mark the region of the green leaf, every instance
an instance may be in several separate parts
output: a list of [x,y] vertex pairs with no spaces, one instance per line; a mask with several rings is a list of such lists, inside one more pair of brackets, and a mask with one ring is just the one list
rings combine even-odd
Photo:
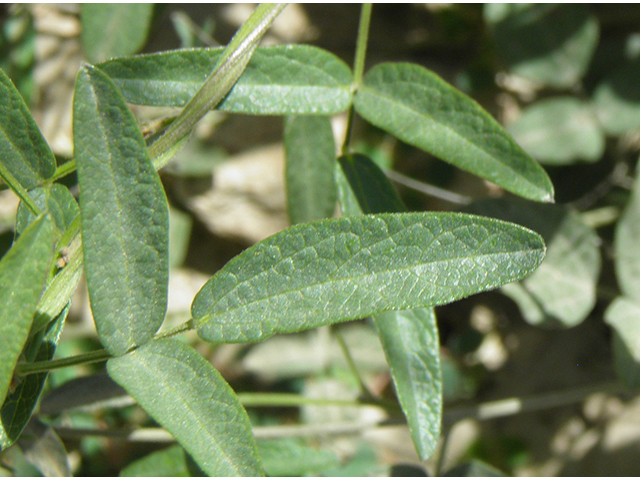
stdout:
[[541,163],[552,165],[564,165],[574,163],[579,160],[594,162],[600,159],[604,152],[605,144],[604,134],[593,111],[589,105],[582,101],[572,97],[559,97],[537,102],[523,111],[521,116],[508,127],[508,131],[525,151]]
[[36,34],[32,12],[28,5],[23,4],[13,6],[5,11],[0,32],[0,67],[14,83],[27,104],[30,104],[34,85],[33,73],[35,62],[35,54]]
[[348,216],[361,214],[390,213],[406,211],[406,207],[381,169],[370,159],[364,155],[355,153],[341,156],[338,160],[340,170],[337,174],[345,180],[338,179],[338,183],[342,189],[340,197],[343,214]]
[[4,402],[9,393],[14,369],[27,340],[40,295],[44,288],[53,256],[52,225],[50,220],[44,216],[31,224],[22,234],[0,262],[0,297],[3,303],[0,312],[0,401]]
[[640,62],[634,61],[614,70],[603,79],[601,83],[597,86],[593,96],[593,103],[600,122],[607,133],[611,135],[620,135],[640,128],[640,87],[636,80],[640,74]]
[[[396,389],[397,395],[407,420],[414,444],[421,459],[426,460],[432,455],[440,435],[440,426],[442,414],[442,381],[440,365],[439,342],[435,313],[433,309],[415,309],[400,311],[391,311],[372,316],[372,320],[378,331]],[[351,208],[353,214],[368,213],[401,212],[407,209],[380,168],[371,160],[363,155],[354,154],[341,157],[339,162],[344,178],[348,179],[343,196],[349,199],[352,194],[357,200],[357,209],[347,206],[342,213]]]
[[434,451],[440,435],[440,426],[442,414],[442,379],[440,366],[439,339],[434,309],[414,309],[398,312],[387,312],[373,317],[377,329],[392,373],[399,401],[406,416],[414,444],[422,461],[428,459]]
[[154,3],[129,3],[125,4],[113,3],[82,3],[81,16],[82,31],[81,36],[82,46],[87,57],[93,64],[114,57],[129,55],[136,53],[143,47],[146,41],[153,14]]
[[631,197],[621,217],[616,226],[614,241],[616,255],[615,264],[616,274],[622,293],[640,303],[640,252],[638,246],[638,240],[640,237],[640,169],[638,169]]
[[179,477],[206,476],[197,466],[191,458],[180,445],[174,445],[168,448],[154,452],[132,463],[120,472],[120,477]]
[[636,388],[640,386],[640,325],[638,321],[640,317],[640,303],[633,299],[626,297],[617,297],[605,311],[605,321],[614,329],[613,347],[615,364],[618,375],[629,388]]
[[266,474],[271,477],[296,477],[312,475],[316,476],[324,470],[340,466],[339,460],[333,452],[326,450],[320,450],[306,446],[300,440],[290,439],[264,440],[258,441],[258,450],[263,463]]
[[439,305],[522,278],[535,269],[544,257],[544,245],[538,235],[521,227],[489,219],[450,213],[416,213],[364,216],[321,221],[292,227],[257,244],[241,253],[209,280],[196,296],[192,306],[192,314],[200,337],[211,342],[257,342],[277,333],[286,333],[359,318],[390,310],[401,310]]
[[553,201],[553,187],[547,175],[540,165],[529,157],[493,118],[474,101],[445,82],[432,72],[418,65],[406,63],[385,63],[372,68],[364,77],[363,84],[356,94],[354,101],[355,109],[363,118],[408,143],[424,150],[451,164],[491,181],[511,192],[536,201]]
[[[55,159],[53,154],[43,137],[22,97],[8,77],[0,69],[0,166],[7,170],[10,175],[14,177],[23,188],[28,189],[34,188],[53,175],[56,167]],[[5,174],[1,176],[6,180]]]
[[150,161],[143,138],[131,113],[113,83],[102,71],[90,66],[85,66],[79,71],[74,98],[74,147],[77,161],[85,268],[92,310],[100,339],[111,354],[120,355],[133,346],[142,344],[151,339],[161,324],[166,311],[168,276],[168,205],[161,182]]
[[296,116],[287,118],[285,122],[284,137],[286,156],[286,185],[289,216],[292,224],[308,222],[325,218],[331,217],[334,211],[337,195],[334,175],[335,153],[335,144],[330,119],[324,116]]
[[575,85],[587,71],[591,59],[598,43],[599,27],[597,19],[589,13],[589,7],[583,4],[486,4],[485,9],[485,19],[492,27],[497,48],[513,73],[538,83],[558,88],[566,88]]
[[[47,212],[53,221],[57,240],[64,231],[68,228],[79,213],[79,208],[75,199],[67,187],[58,183],[36,188],[29,192],[35,203],[43,212]],[[22,201],[18,207],[15,230],[18,235],[36,218]]]
[[[350,106],[352,74],[348,66],[333,54],[316,47],[304,45],[259,47],[235,85],[217,108],[228,112],[258,115],[298,115],[319,114],[328,115],[345,111]],[[99,65],[116,83],[130,103],[158,106],[184,106],[201,87],[222,53],[222,48],[179,50],[112,60]]]
[[501,290],[518,303],[525,319],[533,325],[572,327],[582,322],[592,310],[596,301],[596,290],[601,264],[599,247],[600,241],[595,231],[583,223],[579,214],[559,205],[550,205],[521,201],[495,199],[478,202],[464,209],[466,212],[489,216],[522,225],[539,233],[547,244],[547,255],[538,269],[518,285],[505,285]]
[[[18,383],[15,389],[7,395],[0,412],[0,450],[3,450],[15,442],[29,421],[33,410],[38,401],[48,374],[46,372],[29,375],[23,378],[13,379]],[[70,303],[55,320],[48,325],[46,330],[33,337],[26,345],[24,350],[27,361],[34,362],[52,360],[69,310]]]
[[107,369],[111,377],[129,392],[154,419],[168,430],[193,458],[204,472],[211,476],[254,476],[262,473],[248,417],[233,391],[216,370],[190,347],[173,340],[156,340],[121,357],[113,358],[107,362]]

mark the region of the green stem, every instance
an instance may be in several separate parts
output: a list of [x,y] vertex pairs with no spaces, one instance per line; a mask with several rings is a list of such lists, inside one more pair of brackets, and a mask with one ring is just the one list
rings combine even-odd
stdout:
[[333,331],[336,338],[346,360],[348,366],[351,371],[359,384],[361,392],[361,397],[363,401],[374,400],[375,398],[370,391],[364,382],[352,357],[345,342],[343,337],[337,329]]
[[45,183],[51,184],[60,179],[68,175],[76,170],[76,163],[75,159],[73,159],[57,167],[52,177],[48,179]]
[[[360,88],[364,70],[370,23],[372,7],[372,3],[366,3],[362,5],[358,33],[354,65],[354,77],[351,89],[353,94]],[[349,153],[349,146],[351,142],[354,114],[354,109],[352,104],[349,109],[347,123],[346,132],[344,142],[341,150],[343,155]]]
[[[99,362],[108,360],[112,356],[104,349],[61,359],[20,364],[16,365],[15,375],[26,375],[51,371],[52,370],[73,366]],[[154,337],[155,340],[171,337],[194,328],[193,318],[185,323],[159,334]],[[137,346],[129,350],[129,352],[135,350]]]
[[356,407],[371,404],[365,401],[319,398],[311,398],[295,394],[279,393],[239,393],[237,395],[241,404],[246,407],[294,407],[311,405],[318,406],[333,406]]
[[286,4],[261,4],[255,10],[249,19],[245,22],[225,49],[220,59],[210,75],[200,89],[188,103],[177,118],[170,125],[167,129],[154,143],[149,146],[149,154],[156,168],[160,168],[166,164],[170,158],[164,153],[169,151],[190,132],[198,121],[218,104],[226,96],[243,72],[260,40],[278,14],[285,8]]
[[0,162],[0,176],[11,189],[29,209],[34,216],[38,216],[42,213],[27,191],[7,168]]

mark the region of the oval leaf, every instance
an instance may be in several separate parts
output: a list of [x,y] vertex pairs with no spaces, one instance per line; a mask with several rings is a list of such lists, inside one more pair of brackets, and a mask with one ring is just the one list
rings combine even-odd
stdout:
[[173,340],[158,340],[120,357],[110,359],[107,363],[107,369],[111,377],[129,392],[154,419],[168,430],[193,458],[202,470],[210,476],[252,476],[261,475],[262,471],[248,417],[233,391],[216,370],[190,347]]
[[636,61],[622,66],[603,79],[594,92],[593,101],[599,120],[606,132],[611,135],[620,135],[640,128],[640,88],[636,79],[640,74],[640,62]]
[[291,224],[308,222],[325,218],[331,217],[334,211],[337,195],[334,175],[335,153],[335,144],[330,119],[324,116],[296,116],[287,118],[285,124],[284,137],[286,156],[286,183],[288,208]]
[[9,391],[14,369],[28,337],[38,301],[46,282],[53,256],[52,223],[48,218],[43,216],[34,222],[25,230],[0,262],[0,298],[2,298],[2,307],[0,311],[0,401],[4,402]]
[[640,237],[640,170],[639,168],[635,181],[631,197],[621,217],[616,226],[614,241],[616,256],[615,264],[616,274],[622,293],[640,303],[640,250],[638,247],[638,240]]
[[34,188],[53,175],[56,167],[55,157],[43,137],[22,97],[8,77],[0,69],[0,162],[19,183],[26,189]]
[[376,66],[366,74],[354,100],[355,109],[363,118],[408,143],[424,150],[451,164],[491,181],[509,191],[530,199],[540,201],[553,201],[553,185],[540,165],[529,157],[493,118],[474,101],[445,82],[439,77],[425,68],[410,63],[387,63]]
[[599,27],[597,19],[589,13],[589,7],[583,4],[486,4],[485,9],[485,18],[492,27],[497,47],[511,69],[516,74],[538,83],[558,88],[570,87],[576,84],[586,72],[598,43]]
[[93,63],[103,61],[113,57],[130,55],[139,51],[145,44],[152,18],[154,3],[86,3],[82,5],[81,16],[82,31],[81,38],[84,51],[88,59]]
[[78,75],[74,100],[74,145],[77,162],[85,269],[92,310],[101,341],[111,354],[118,355],[151,339],[161,324],[166,312],[168,276],[168,207],[163,188],[149,158],[143,138],[130,111],[114,85],[104,73],[94,67],[84,66]]
[[[346,110],[351,102],[351,90],[352,75],[348,65],[332,54],[319,48],[305,45],[258,47],[245,70],[226,98],[217,108],[228,112],[258,115],[282,115],[335,114]],[[159,106],[184,106],[201,87],[222,54],[223,48],[181,50],[112,60],[99,65],[116,83],[129,103]]]
[[523,111],[521,116],[509,126],[508,131],[525,151],[541,163],[552,165],[565,165],[581,160],[592,162],[598,161],[604,152],[605,144],[604,134],[592,109],[585,103],[572,97],[561,97],[537,102]]
[[200,337],[211,342],[246,342],[259,341],[277,333],[286,333],[359,318],[386,311],[428,307],[442,304],[522,278],[535,269],[544,258],[544,244],[538,235],[521,227],[490,219],[457,214],[415,213],[364,216],[322,221],[292,227],[269,238],[250,248],[235,258],[205,284],[194,300],[192,311]]
[[553,327],[559,326],[569,328],[581,323],[590,313],[596,302],[596,289],[601,268],[600,243],[599,237],[593,229],[584,224],[579,214],[559,205],[548,205],[530,202],[497,199],[478,202],[464,209],[466,212],[489,216],[522,225],[539,233],[543,238],[547,246],[547,254],[545,259],[537,270],[518,285],[505,285],[501,290],[518,304],[526,320],[532,324]]
[[398,398],[406,417],[414,444],[422,460],[428,459],[434,451],[440,436],[440,427],[442,415],[442,378],[440,366],[439,341],[435,312],[433,309],[416,309],[397,312],[388,312],[373,316],[391,370]]

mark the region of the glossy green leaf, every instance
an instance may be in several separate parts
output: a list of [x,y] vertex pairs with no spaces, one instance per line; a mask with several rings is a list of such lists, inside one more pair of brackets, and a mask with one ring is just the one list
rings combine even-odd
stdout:
[[[340,186],[343,190],[340,195],[343,214],[349,216],[364,213],[369,214],[403,212],[406,208],[391,184],[381,169],[370,159],[364,155],[355,153],[341,156],[338,160],[341,175],[347,181]],[[357,206],[353,205],[355,199]],[[349,188],[351,192],[344,190]]]
[[[56,229],[56,233],[57,239],[66,230],[79,213],[79,208],[77,203],[68,188],[60,184],[56,183],[54,184],[35,188],[30,193],[35,203],[42,211],[47,212],[50,216]],[[36,218],[24,204],[20,203],[17,212],[15,230],[18,235]]]
[[4,401],[9,392],[14,369],[28,337],[38,301],[46,282],[53,256],[52,223],[48,218],[43,216],[28,226],[0,262],[0,297],[3,303],[0,312],[0,401]]
[[575,85],[587,71],[590,61],[597,46],[599,37],[599,27],[597,19],[590,14],[588,5],[575,4],[489,4],[485,6],[485,19],[492,28],[497,48],[513,73],[538,83],[558,88],[566,88]]
[[597,86],[593,96],[594,107],[597,113],[600,122],[607,133],[611,135],[620,135],[640,128],[640,86],[636,80],[640,75],[640,62],[636,61],[622,66],[614,70],[603,79],[601,83]]
[[385,311],[428,307],[442,304],[522,278],[535,269],[544,257],[544,244],[536,234],[521,227],[489,219],[450,213],[414,213],[364,216],[321,221],[292,227],[255,245],[236,257],[205,284],[193,301],[192,312],[200,337],[211,342],[248,342],[259,341],[277,333],[293,332],[328,324],[360,318]]
[[258,449],[266,474],[271,477],[285,477],[316,476],[326,469],[338,467],[340,463],[338,457],[331,451],[312,448],[305,445],[299,440],[291,439],[265,440],[258,441]]
[[161,182],[150,161],[144,141],[133,116],[113,83],[102,71],[90,66],[84,66],[78,76],[74,99],[74,146],[78,170],[85,270],[92,311],[101,341],[111,354],[120,355],[133,346],[142,344],[151,339],[163,321],[167,302],[168,268],[168,205]]
[[630,200],[616,226],[614,241],[616,255],[615,264],[616,274],[621,291],[627,296],[640,302],[640,251],[638,242],[640,238],[640,170],[638,170]]
[[210,476],[254,476],[262,473],[248,417],[233,391],[216,370],[190,347],[174,340],[157,340],[137,349],[126,355],[107,361],[107,369],[111,377],[129,392],[154,419],[168,430],[193,458],[202,470]]
[[143,47],[146,41],[152,19],[154,3],[86,3],[82,4],[81,17],[82,32],[81,34],[82,46],[87,57],[93,64],[114,57],[129,55],[136,53]]
[[374,322],[379,333],[392,374],[396,388],[397,395],[407,419],[413,441],[422,460],[428,459],[435,449],[440,435],[440,425],[442,414],[442,379],[440,366],[439,341],[435,312],[433,309],[416,309],[397,312],[388,312],[374,316]]
[[[29,421],[33,410],[38,401],[48,374],[46,372],[29,375],[22,378],[13,379],[17,384],[14,390],[7,395],[0,411],[0,450],[3,450],[15,442]],[[24,351],[26,361],[31,362],[49,360],[53,358],[69,309],[69,303],[66,308],[47,326],[46,330],[32,337],[26,345]]]
[[548,205],[531,202],[495,199],[478,202],[466,208],[466,212],[489,216],[523,225],[539,233],[547,244],[547,254],[545,259],[537,270],[517,285],[505,285],[502,291],[518,303],[525,318],[529,323],[537,325],[572,327],[582,322],[592,310],[596,301],[596,290],[601,264],[599,247],[600,241],[595,231],[583,223],[579,214],[559,205]]
[[[303,45],[258,47],[245,70],[231,91],[218,108],[233,113],[280,115],[333,114],[344,111],[350,106],[352,74],[348,66],[341,60],[332,54],[316,47]],[[183,106],[201,87],[222,53],[222,48],[180,50],[113,60],[99,65],[116,83],[130,103],[159,106]]]
[[43,137],[22,97],[8,77],[0,69],[0,166],[16,179],[23,188],[30,189],[35,187],[54,174],[56,165],[54,156]]
[[600,159],[604,152],[605,144],[605,137],[594,112],[588,104],[573,97],[558,97],[537,102],[523,111],[521,116],[508,127],[508,131],[526,152],[541,163],[552,165],[564,165],[574,163],[580,160],[594,162]]
[[424,150],[445,161],[495,183],[505,189],[532,200],[553,201],[553,187],[543,168],[528,156],[494,119],[474,101],[445,82],[432,72],[418,65],[406,63],[385,63],[372,68],[364,77],[363,84],[356,94],[354,104],[357,112],[365,119],[408,143]]
[[195,463],[180,445],[174,445],[168,448],[154,452],[132,463],[120,472],[120,477],[189,477],[206,476],[198,467]]
[[290,219],[292,224],[302,223],[331,217],[334,211],[337,195],[334,175],[335,155],[335,144],[330,119],[324,116],[296,116],[285,119],[284,139],[286,156],[286,169],[285,173],[288,209]]
[[626,297],[618,297],[607,309],[605,313],[605,321],[614,329],[613,345],[615,365],[618,375],[629,388],[638,388],[640,384],[640,321],[640,303],[633,299]]

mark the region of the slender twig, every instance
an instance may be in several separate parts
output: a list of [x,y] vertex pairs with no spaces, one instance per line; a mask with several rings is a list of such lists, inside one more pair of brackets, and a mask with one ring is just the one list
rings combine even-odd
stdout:
[[0,162],[0,176],[4,181],[28,208],[34,216],[39,216],[42,212],[22,185],[8,169]]
[[57,167],[54,174],[51,178],[47,179],[45,183],[51,184],[60,179],[70,174],[75,171],[77,167],[75,158]]
[[[372,7],[372,3],[366,3],[362,5],[360,17],[354,64],[354,77],[351,89],[354,94],[360,87],[364,70],[370,23]],[[349,109],[345,137],[341,151],[343,155],[348,153],[351,140],[354,116],[354,109],[352,104]]]
[[350,353],[347,345],[338,329],[332,330],[344,356],[348,366],[359,385],[361,393],[361,396],[365,399],[373,399],[374,397],[367,386],[364,382],[354,361]]
[[385,170],[386,176],[392,181],[424,194],[434,197],[453,203],[460,204],[467,204],[471,203],[473,199],[470,197],[459,194],[413,179],[393,170]]

